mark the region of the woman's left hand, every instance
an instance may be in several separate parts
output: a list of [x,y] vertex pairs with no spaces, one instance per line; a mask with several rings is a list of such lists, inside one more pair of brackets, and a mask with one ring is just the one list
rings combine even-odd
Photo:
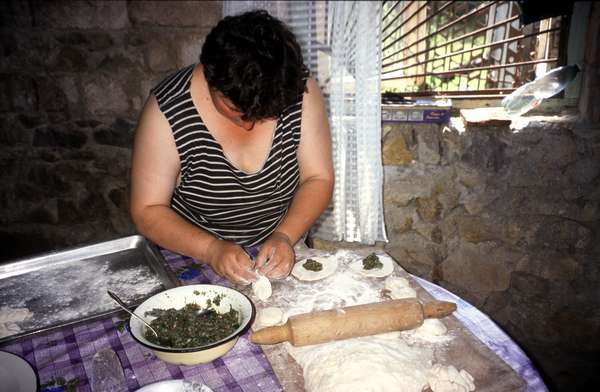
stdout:
[[262,245],[259,253],[256,258],[256,264],[255,269],[260,274],[272,279],[283,279],[289,275],[294,264],[295,260],[295,255],[291,241],[286,234],[279,232],[273,232]]

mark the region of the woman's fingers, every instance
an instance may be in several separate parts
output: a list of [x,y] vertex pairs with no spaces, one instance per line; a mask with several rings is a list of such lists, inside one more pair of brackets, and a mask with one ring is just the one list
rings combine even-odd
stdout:
[[259,271],[259,273],[273,279],[282,279],[288,276],[291,270],[294,260],[294,254],[291,248],[284,246],[280,246],[265,265]]

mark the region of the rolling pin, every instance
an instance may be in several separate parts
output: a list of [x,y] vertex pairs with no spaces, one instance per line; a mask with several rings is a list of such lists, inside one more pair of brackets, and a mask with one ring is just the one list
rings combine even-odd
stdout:
[[417,299],[399,299],[394,300],[315,312],[291,316],[284,325],[264,328],[253,333],[250,339],[254,344],[274,344],[288,341],[295,346],[302,346],[316,344],[362,336],[367,336],[394,331],[413,329],[420,326],[426,318],[441,318],[449,315],[456,310],[456,304],[443,301],[433,301],[422,305]]

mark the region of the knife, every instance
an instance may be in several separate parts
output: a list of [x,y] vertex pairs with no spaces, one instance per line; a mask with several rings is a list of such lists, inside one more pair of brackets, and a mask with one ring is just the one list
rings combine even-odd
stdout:
[[122,367],[117,355],[114,350],[108,348],[97,352],[93,357],[92,362],[91,392],[127,392],[128,390]]

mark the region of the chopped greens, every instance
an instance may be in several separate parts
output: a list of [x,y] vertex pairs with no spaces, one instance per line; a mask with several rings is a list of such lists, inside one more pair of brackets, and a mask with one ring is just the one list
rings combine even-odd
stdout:
[[180,309],[154,309],[144,314],[148,316],[156,316],[157,318],[151,321],[150,325],[156,330],[158,338],[151,331],[146,330],[144,336],[148,341],[165,347],[178,348],[188,348],[201,346],[218,341],[230,335],[240,326],[239,313],[230,306],[230,311],[221,314],[212,309],[203,311],[197,303],[191,303]]
[[375,253],[371,253],[371,254],[364,258],[362,262],[363,264],[363,269],[365,270],[380,269],[384,266],[383,265],[376,254]]
[[322,263],[312,259],[307,259],[307,260],[303,265],[303,266],[306,270],[315,271],[320,271],[324,268],[323,267]]

